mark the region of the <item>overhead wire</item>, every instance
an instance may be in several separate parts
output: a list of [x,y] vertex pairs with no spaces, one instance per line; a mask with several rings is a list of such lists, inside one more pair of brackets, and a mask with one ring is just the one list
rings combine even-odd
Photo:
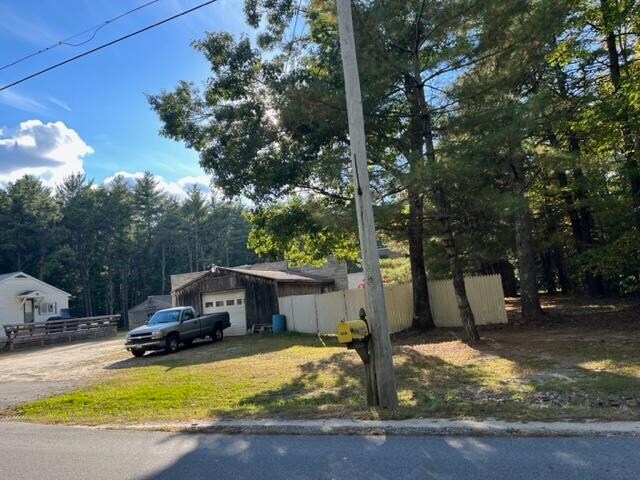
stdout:
[[[1,71],[16,65],[36,56],[56,48],[63,45],[74,47],[82,46],[93,40],[101,29],[124,17],[136,12],[160,1],[161,0],[151,0],[139,6],[122,13],[101,23],[59,41],[47,47],[40,49],[15,60],[1,66],[0,67],[0,71]],[[78,43],[71,43],[69,42],[90,32],[94,32],[89,39]]]
[[285,63],[284,70],[287,71],[289,66],[289,63],[293,55],[294,45],[298,21],[302,3],[302,0],[299,0],[296,10],[294,24],[291,37],[290,37],[288,53]]
[[0,92],[31,79],[69,63],[130,38],[157,27],[170,21],[188,14],[194,11],[216,2],[218,0],[209,0],[191,8],[152,24],[120,37],[77,55],[52,65],[0,87]]

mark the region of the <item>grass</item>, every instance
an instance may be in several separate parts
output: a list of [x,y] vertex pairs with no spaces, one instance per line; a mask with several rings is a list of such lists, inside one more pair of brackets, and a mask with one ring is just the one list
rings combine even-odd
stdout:
[[391,412],[368,409],[364,402],[361,365],[356,353],[335,344],[333,340],[295,334],[225,339],[222,343],[197,345],[173,355],[153,354],[140,359],[128,358],[109,363],[107,379],[89,387],[22,405],[13,412],[28,420],[45,422],[90,424],[159,421],[180,421],[219,418],[315,418],[338,417],[366,418],[451,417],[466,418],[493,417],[509,419],[640,419],[640,412],[633,402],[640,399],[640,336],[639,329],[619,328],[580,330],[561,325],[550,328],[511,328],[483,331],[483,343],[471,347],[454,338],[450,331],[427,334],[405,334],[394,340],[394,360],[401,407]]

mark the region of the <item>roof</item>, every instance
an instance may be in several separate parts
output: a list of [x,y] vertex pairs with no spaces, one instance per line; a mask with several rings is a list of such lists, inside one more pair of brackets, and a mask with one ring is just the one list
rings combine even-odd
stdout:
[[13,273],[1,274],[0,275],[0,283],[6,279],[11,278],[16,275],[22,272],[11,272]]
[[150,295],[143,301],[135,306],[130,308],[129,311],[148,310],[149,308],[158,307],[157,309],[162,309],[166,308],[171,307],[171,295]]
[[199,278],[210,273],[211,270],[207,270],[203,271],[193,272],[188,272],[176,274],[172,274],[170,277],[171,281],[171,289],[172,291],[176,290],[197,278]]
[[274,280],[279,283],[291,282],[300,283],[306,283],[323,284],[334,283],[333,279],[323,279],[290,271],[260,270],[237,268],[216,267],[217,270],[222,271],[228,271],[238,273],[245,275],[254,276],[272,280]]
[[21,271],[14,272],[5,274],[0,274],[0,284],[19,275],[36,282],[40,284],[53,289],[65,295],[70,296],[70,294],[54,286],[36,278]]
[[17,297],[33,298],[36,297],[42,296],[42,294],[37,290],[27,290],[29,291],[25,291],[17,295]]
[[197,277],[173,290],[175,292],[180,290],[197,282],[202,279],[204,275],[216,272],[226,272],[272,280],[278,283],[301,283],[326,285],[335,283],[334,279],[316,277],[309,275],[291,271],[265,270],[261,270],[242,268],[218,267],[214,267],[211,271],[207,272],[203,275]]

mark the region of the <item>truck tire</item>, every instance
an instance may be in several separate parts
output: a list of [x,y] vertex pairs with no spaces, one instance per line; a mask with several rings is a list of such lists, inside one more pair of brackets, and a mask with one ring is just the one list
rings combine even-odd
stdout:
[[223,331],[220,327],[216,326],[215,328],[214,326],[213,332],[211,337],[214,342],[222,341],[224,336]]
[[179,338],[178,334],[173,333],[175,334],[170,334],[167,338],[165,344],[165,352],[169,354],[177,352],[179,349]]
[[144,356],[145,352],[145,350],[139,349],[132,349],[131,352],[133,356],[139,358]]

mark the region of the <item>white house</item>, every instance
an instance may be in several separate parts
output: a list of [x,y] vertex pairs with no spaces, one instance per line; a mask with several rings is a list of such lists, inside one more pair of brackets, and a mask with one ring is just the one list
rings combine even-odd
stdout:
[[[53,316],[59,316],[62,309],[68,309],[68,302],[69,294],[55,287],[22,272],[14,272],[6,274],[0,274],[0,325],[33,322],[42,322]],[[0,328],[0,337],[5,337],[4,329]]]

